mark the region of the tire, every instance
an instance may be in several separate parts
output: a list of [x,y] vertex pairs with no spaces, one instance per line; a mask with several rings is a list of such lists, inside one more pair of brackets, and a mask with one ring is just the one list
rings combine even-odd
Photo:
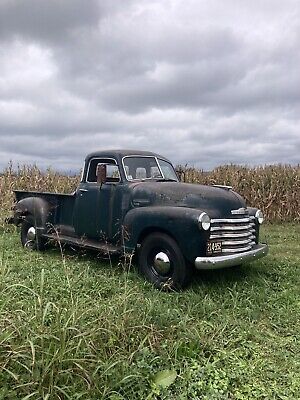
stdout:
[[138,259],[138,266],[140,273],[158,289],[167,290],[180,290],[187,286],[190,282],[192,275],[192,269],[187,263],[176,241],[168,235],[164,233],[157,232],[148,235],[143,241],[139,250]]
[[45,246],[45,239],[42,238],[36,234],[34,235],[34,231],[36,233],[36,224],[34,218],[30,215],[25,218],[26,219],[22,222],[21,229],[21,242],[23,247],[29,250],[36,250],[40,251],[44,250]]

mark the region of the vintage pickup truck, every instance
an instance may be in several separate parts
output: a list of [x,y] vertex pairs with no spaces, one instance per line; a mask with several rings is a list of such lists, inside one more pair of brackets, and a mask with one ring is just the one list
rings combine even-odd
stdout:
[[15,191],[16,202],[13,217],[9,218],[9,222],[21,226],[21,242],[25,248],[42,250],[47,242],[52,240],[97,250],[99,252],[114,254],[136,253],[139,271],[158,288],[182,288],[190,282],[193,269],[214,269],[237,265],[265,256],[269,250],[267,244],[259,244],[259,228],[263,221],[262,212],[255,208],[247,208],[243,198],[227,186],[205,186],[197,184],[180,183],[173,166],[166,158],[150,152],[122,150],[92,152],[86,158],[79,186],[73,194],[67,194]]

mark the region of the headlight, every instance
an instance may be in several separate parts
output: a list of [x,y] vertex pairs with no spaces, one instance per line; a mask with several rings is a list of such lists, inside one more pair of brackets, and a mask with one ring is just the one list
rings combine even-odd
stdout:
[[261,210],[257,210],[255,216],[255,217],[260,225],[261,224],[262,224],[264,220],[264,218],[263,214]]
[[211,220],[210,222],[210,217],[204,212],[202,213],[201,213],[198,219],[198,221],[200,228],[206,231],[210,228]]

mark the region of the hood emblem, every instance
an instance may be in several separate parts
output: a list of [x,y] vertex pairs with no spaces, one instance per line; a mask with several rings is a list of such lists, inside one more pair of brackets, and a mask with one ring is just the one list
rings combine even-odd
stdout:
[[240,208],[235,210],[231,210],[231,214],[235,215],[248,214],[248,213],[247,209],[243,207],[244,208]]
[[228,190],[228,191],[232,189],[232,186],[224,185],[215,184],[211,186],[223,189]]

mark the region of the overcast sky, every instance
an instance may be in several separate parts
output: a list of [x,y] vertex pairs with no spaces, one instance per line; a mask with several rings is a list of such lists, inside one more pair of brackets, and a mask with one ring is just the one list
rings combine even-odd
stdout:
[[87,152],[107,148],[128,148],[152,150],[168,157],[175,163],[188,164],[207,169],[226,163],[256,164],[300,162],[300,1],[294,0],[104,0],[0,0],[0,169],[11,159],[16,163],[32,163],[67,170],[78,170]]

